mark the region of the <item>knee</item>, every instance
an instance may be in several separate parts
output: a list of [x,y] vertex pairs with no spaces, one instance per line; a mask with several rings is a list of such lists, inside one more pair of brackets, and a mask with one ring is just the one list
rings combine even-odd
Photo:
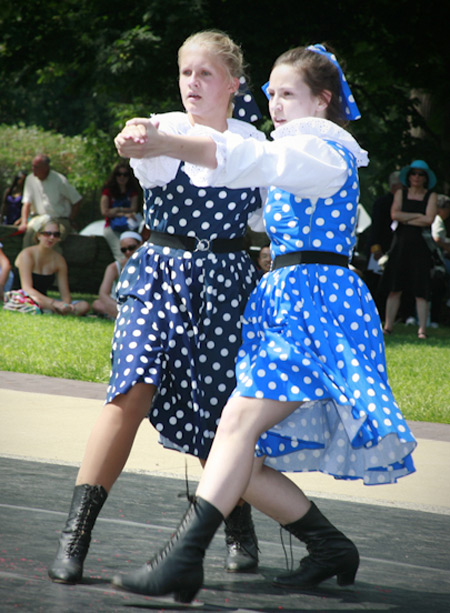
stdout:
[[222,434],[228,436],[239,434],[247,435],[251,429],[251,421],[249,411],[241,404],[229,401],[223,410],[219,423],[219,427]]
[[153,386],[141,383],[134,385],[126,394],[119,394],[109,402],[109,406],[112,410],[121,414],[121,417],[124,421],[140,423],[147,415],[149,411],[154,391]]

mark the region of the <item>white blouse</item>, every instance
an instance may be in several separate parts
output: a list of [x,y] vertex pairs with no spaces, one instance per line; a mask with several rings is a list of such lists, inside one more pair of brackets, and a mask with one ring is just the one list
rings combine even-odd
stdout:
[[184,169],[195,185],[202,186],[224,186],[232,188],[259,187],[269,187],[274,185],[299,197],[313,199],[326,198],[337,192],[347,180],[347,164],[337,150],[329,145],[328,141],[338,142],[352,152],[356,157],[358,166],[366,166],[368,162],[368,154],[347,131],[328,120],[317,118],[305,118],[289,122],[272,132],[273,141],[262,141],[251,138],[244,139],[240,136],[229,132],[220,133],[203,126],[195,126],[190,130],[190,134],[209,136],[217,143],[216,157],[218,166],[213,170],[185,163]]
[[[143,188],[151,188],[157,186],[161,187],[165,185],[175,178],[181,161],[165,156],[160,156],[153,158],[131,159],[130,164],[133,169],[135,175]],[[159,122],[159,129],[165,133],[177,135],[186,135],[193,127],[186,113],[182,112],[170,112],[168,113],[152,115],[151,119],[155,122]],[[229,117],[227,133],[238,135],[242,140],[251,137],[258,140],[256,141],[265,140],[265,135],[249,123]]]

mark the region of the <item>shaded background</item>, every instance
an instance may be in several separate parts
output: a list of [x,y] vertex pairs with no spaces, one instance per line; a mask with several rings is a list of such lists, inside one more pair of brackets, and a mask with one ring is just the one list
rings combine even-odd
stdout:
[[[336,49],[362,114],[362,119],[352,124],[352,132],[369,152],[372,164],[361,172],[362,202],[370,213],[372,200],[385,188],[389,172],[416,159],[426,159],[438,176],[437,191],[448,192],[450,180],[450,128],[449,124],[450,56],[448,48],[448,14],[442,1],[341,0],[295,1],[189,0],[135,0],[129,3],[118,0],[20,0],[0,6],[0,135],[2,126],[35,127],[38,131],[33,146],[23,147],[11,157],[11,142],[16,140],[9,131],[0,146],[0,188],[4,188],[14,168],[27,164],[44,139],[41,129],[54,132],[61,137],[82,138],[86,154],[75,153],[67,164],[63,154],[68,147],[65,140],[55,160],[55,169],[63,171],[84,194],[97,190],[94,200],[117,157],[111,140],[129,116],[180,109],[177,81],[177,49],[188,35],[201,29],[218,28],[226,31],[243,47],[255,96],[265,117],[260,123],[262,130],[270,131],[265,98],[259,87],[267,80],[273,60],[290,46],[326,41]],[[88,221],[99,218],[97,201],[94,207],[83,213]],[[81,155],[85,158],[80,170],[72,160]]]

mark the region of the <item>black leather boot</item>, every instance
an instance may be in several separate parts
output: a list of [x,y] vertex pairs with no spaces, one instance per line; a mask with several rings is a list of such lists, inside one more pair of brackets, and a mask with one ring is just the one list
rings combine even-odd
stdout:
[[113,584],[128,591],[151,596],[161,596],[173,593],[175,601],[190,603],[203,584],[203,560],[205,552],[218,528],[223,520],[222,514],[211,504],[200,498],[196,498],[190,506],[176,531],[163,549],[150,561],[137,570],[126,575],[113,577]]
[[225,532],[227,551],[227,556],[225,564],[225,569],[229,572],[251,572],[256,570],[258,566],[258,544],[251,513],[251,507],[247,502],[242,505],[235,508],[225,521]]
[[107,497],[107,492],[102,486],[84,484],[75,487],[67,520],[59,541],[59,547],[55,558],[48,570],[48,575],[53,581],[61,583],[78,583],[82,578],[84,560],[88,552],[93,527],[97,517]]
[[314,587],[323,581],[336,575],[338,584],[342,586],[353,584],[359,564],[359,555],[356,546],[341,532],[334,527],[322,514],[313,502],[311,507],[307,513],[299,520],[283,527],[296,537],[306,544],[309,555],[300,560],[300,566],[296,571],[278,576],[272,581],[275,585],[296,590]]

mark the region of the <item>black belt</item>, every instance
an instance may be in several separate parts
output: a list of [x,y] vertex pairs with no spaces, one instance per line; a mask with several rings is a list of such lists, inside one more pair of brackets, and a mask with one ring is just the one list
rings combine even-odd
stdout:
[[246,249],[244,236],[231,239],[213,239],[201,238],[151,231],[148,242],[161,246],[165,246],[176,249],[195,252],[199,251],[202,252],[209,251],[217,253],[224,253],[237,251],[241,251]]
[[316,264],[333,265],[345,267],[348,267],[349,260],[347,256],[330,252],[314,251],[298,251],[289,253],[288,253],[275,257],[272,264],[272,270],[287,266],[303,264]]

